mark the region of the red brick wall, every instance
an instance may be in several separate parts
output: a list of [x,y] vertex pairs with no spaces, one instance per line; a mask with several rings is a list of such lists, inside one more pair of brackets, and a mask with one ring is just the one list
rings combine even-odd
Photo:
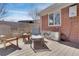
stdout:
[[61,24],[62,22],[61,27],[61,32],[65,34],[68,38],[67,40],[71,40],[70,41],[75,43],[79,43],[79,4],[77,4],[77,16],[73,17],[69,17],[69,7],[64,7],[66,8],[61,9]]
[[43,31],[47,31],[48,29],[48,15],[44,15],[43,17],[42,15],[42,29]]
[[[77,4],[77,16],[73,17],[69,17],[69,7],[64,7],[66,8],[61,9],[61,28],[59,27],[61,30],[61,32],[65,34],[68,39],[65,39],[75,43],[79,43],[79,4]],[[50,27],[48,25],[48,15],[44,15],[43,17],[42,15],[42,30],[45,31],[49,30],[50,31],[58,31],[57,27],[54,26]]]
[[48,15],[44,15],[43,17],[42,15],[42,31],[48,31],[46,30],[53,31],[59,31],[59,26],[48,26]]

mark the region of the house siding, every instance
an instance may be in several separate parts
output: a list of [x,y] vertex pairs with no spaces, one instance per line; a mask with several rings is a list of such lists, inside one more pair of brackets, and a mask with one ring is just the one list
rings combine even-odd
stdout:
[[62,22],[61,27],[61,32],[65,34],[64,35],[69,39],[65,39],[75,43],[79,43],[79,4],[77,4],[77,16],[73,17],[69,17],[69,6],[62,9],[61,10],[61,24]]

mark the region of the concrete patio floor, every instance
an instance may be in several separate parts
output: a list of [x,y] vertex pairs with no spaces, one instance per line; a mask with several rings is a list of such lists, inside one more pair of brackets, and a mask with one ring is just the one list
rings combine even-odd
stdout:
[[[45,39],[45,43],[50,50],[42,50],[35,53],[31,47],[30,48],[30,44],[24,44],[22,40],[20,38],[19,43],[19,47],[23,48],[20,50],[16,49],[13,51],[7,54],[9,55],[6,56],[78,56],[79,54],[79,49],[78,48],[74,48],[73,45],[72,47],[68,45],[64,44],[62,44],[58,42],[51,40]],[[3,46],[1,45],[0,45],[1,48]],[[8,53],[10,50],[7,50]],[[72,44],[73,43],[70,44],[71,46]],[[66,43],[68,44],[70,43]],[[12,49],[12,48],[11,47],[11,49]],[[5,51],[5,53],[6,53],[6,52]]]

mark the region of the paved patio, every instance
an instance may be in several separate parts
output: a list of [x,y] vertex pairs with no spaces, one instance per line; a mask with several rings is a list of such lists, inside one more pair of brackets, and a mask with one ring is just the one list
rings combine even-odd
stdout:
[[[73,47],[78,45],[73,44],[72,43],[64,42],[65,44],[53,41],[54,40],[49,40],[45,39],[45,43],[46,45],[50,50],[42,50],[36,52],[36,54],[30,46],[30,44],[24,44],[22,40],[20,38],[19,42],[19,46],[23,49],[19,50],[15,48],[17,47],[13,46],[9,47],[5,50],[7,50],[7,52],[0,52],[3,53],[8,53],[4,55],[11,56],[78,56],[79,55],[79,51],[78,47]],[[0,45],[0,47],[3,47],[3,45]],[[70,45],[66,45],[66,43],[68,44]],[[68,46],[71,45],[73,46]],[[3,48],[2,50],[4,51]]]

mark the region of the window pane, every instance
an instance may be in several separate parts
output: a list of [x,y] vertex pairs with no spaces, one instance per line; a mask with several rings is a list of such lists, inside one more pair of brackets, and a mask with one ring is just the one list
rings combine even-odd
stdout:
[[55,14],[55,25],[60,25],[60,14]]
[[49,25],[54,25],[53,14],[50,14],[49,17]]

